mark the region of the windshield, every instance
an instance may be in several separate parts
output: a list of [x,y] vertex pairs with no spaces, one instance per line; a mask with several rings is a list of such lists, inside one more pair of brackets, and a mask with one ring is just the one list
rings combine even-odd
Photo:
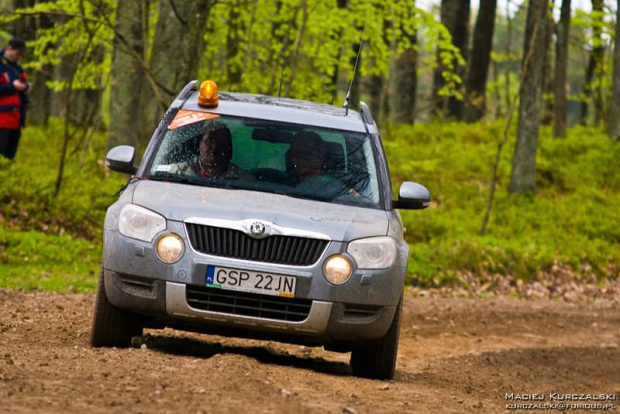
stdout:
[[171,123],[148,170],[147,178],[181,182],[194,185],[240,189],[273,193],[314,200],[355,206],[380,208],[380,188],[370,136],[359,133],[245,118],[223,116],[201,112],[182,111],[184,117],[192,123],[176,122],[180,115]]

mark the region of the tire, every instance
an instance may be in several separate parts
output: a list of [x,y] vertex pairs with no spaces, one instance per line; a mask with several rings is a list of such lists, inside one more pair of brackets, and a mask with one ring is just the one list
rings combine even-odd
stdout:
[[143,327],[132,313],[118,308],[111,304],[106,296],[103,273],[103,268],[101,268],[99,279],[90,338],[91,347],[112,347],[125,348],[130,346],[132,337],[142,335]]
[[403,297],[401,294],[393,320],[388,331],[384,337],[355,349],[351,353],[350,365],[355,376],[373,379],[391,379],[394,377],[398,346]]

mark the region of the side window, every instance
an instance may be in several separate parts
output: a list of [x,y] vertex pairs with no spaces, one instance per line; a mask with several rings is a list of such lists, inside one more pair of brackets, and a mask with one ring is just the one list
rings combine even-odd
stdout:
[[379,202],[379,189],[377,183],[376,172],[372,148],[368,140],[361,140],[355,137],[346,136],[347,160],[347,164],[346,183],[364,196],[376,202]]
[[198,144],[206,123],[199,123],[178,129],[166,132],[166,137],[163,141],[155,159],[154,165],[163,165],[183,162],[187,162],[198,156]]

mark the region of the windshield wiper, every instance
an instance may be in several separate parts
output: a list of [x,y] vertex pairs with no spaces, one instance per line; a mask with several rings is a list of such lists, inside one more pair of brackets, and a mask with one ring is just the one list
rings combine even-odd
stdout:
[[149,180],[167,182],[171,182],[206,187],[231,189],[236,187],[231,186],[232,180],[225,180],[206,178],[198,176],[190,176],[181,174],[161,173],[155,174],[144,177]]
[[150,175],[143,177],[148,180],[157,181],[178,183],[202,186],[204,185],[204,180],[198,180],[195,178],[182,175],[172,174],[160,175]]

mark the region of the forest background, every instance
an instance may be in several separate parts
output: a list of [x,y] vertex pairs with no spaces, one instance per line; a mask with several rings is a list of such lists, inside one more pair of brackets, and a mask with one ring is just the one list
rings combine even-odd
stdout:
[[[618,30],[618,4],[609,0],[479,0],[475,10],[469,0],[416,1],[324,0],[56,0],[1,0],[0,5],[0,41],[6,44],[12,35],[27,39],[29,49],[25,65],[32,81],[30,113],[15,162],[0,159],[0,287],[78,292],[93,291],[100,263],[103,216],[127,177],[108,172],[103,161],[107,148],[126,143],[143,150],[165,109],[190,79],[214,79],[222,90],[276,95],[282,79],[282,96],[341,105],[351,84],[351,108],[358,109],[360,100],[368,102],[381,129],[395,187],[405,179],[420,182],[430,189],[434,202],[428,210],[402,213],[411,250],[408,281],[417,288],[448,287],[461,293],[489,296],[505,290],[518,295],[562,296],[566,285],[595,285],[599,291],[619,282],[620,261],[620,49],[614,44]],[[357,76],[352,71],[363,39]]]

